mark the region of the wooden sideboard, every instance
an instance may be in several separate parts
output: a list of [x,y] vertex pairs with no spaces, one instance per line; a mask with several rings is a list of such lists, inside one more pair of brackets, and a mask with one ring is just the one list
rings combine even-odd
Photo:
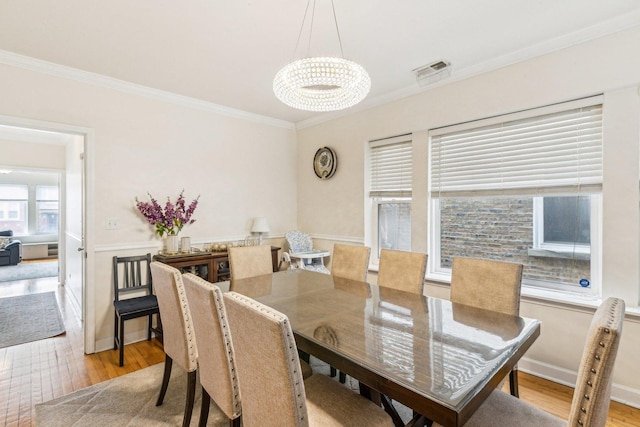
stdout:
[[[203,252],[205,251],[185,254],[168,255],[160,254],[154,255],[153,260],[161,262],[171,266],[185,273],[189,272],[197,275],[213,283],[223,281],[230,280],[230,272],[228,254],[227,252]],[[273,269],[274,272],[278,270],[279,259],[278,254],[280,247],[271,246]]]

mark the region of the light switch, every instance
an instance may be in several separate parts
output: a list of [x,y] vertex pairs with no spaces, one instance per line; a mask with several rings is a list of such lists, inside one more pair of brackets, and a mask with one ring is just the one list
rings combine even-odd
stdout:
[[119,227],[118,218],[114,217],[109,217],[111,218],[105,218],[105,227],[107,230],[111,230],[118,229]]

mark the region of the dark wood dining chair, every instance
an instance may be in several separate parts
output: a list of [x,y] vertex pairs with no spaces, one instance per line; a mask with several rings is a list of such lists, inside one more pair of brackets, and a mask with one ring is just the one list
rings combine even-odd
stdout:
[[198,363],[198,354],[195,334],[193,328],[193,323],[180,271],[175,268],[159,262],[153,261],[150,266],[160,309],[160,314],[163,320],[163,346],[165,354],[165,362],[162,382],[156,406],[160,406],[163,402],[169,382],[174,361],[187,372],[187,390],[183,422],[183,427],[189,426],[194,406]]
[[[123,257],[113,256],[114,313],[114,350],[119,349],[119,367],[124,365],[124,327],[125,321],[142,317],[148,317],[148,334],[147,339],[151,340],[153,331],[158,337],[161,333],[160,327],[153,328],[153,315],[160,313],[157,299],[153,292],[152,278],[150,270],[151,254],[137,256]],[[160,324],[160,320],[158,315],[158,327]]]
[[[516,316],[519,316],[521,287],[523,264],[475,258],[454,257],[452,265],[451,290],[450,300],[455,303],[463,304]],[[509,374],[510,393],[516,398],[519,394],[518,387],[517,366]]]

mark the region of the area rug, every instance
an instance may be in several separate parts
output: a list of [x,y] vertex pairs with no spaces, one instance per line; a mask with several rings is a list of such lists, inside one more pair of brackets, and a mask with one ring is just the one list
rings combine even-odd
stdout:
[[[181,426],[183,417],[186,397],[186,373],[174,364],[171,378],[163,404],[155,407],[165,364],[161,363],[150,367],[85,388],[53,400],[36,405],[35,426],[51,427],[86,426],[94,427],[119,425],[124,426]],[[230,422],[212,400],[207,426],[227,427]],[[197,426],[200,412],[201,391],[198,385],[194,407],[190,426]]]
[[60,335],[65,332],[64,323],[56,299],[55,292],[46,292],[19,296],[0,298],[0,348],[7,347]]
[[48,277],[54,277],[58,275],[58,261],[45,261],[47,262],[27,263],[20,263],[14,266],[4,266],[0,267],[0,282],[32,279]]

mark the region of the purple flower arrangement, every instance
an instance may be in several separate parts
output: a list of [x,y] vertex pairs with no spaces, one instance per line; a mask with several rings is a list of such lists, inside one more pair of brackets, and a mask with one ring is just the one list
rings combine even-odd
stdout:
[[194,223],[196,220],[191,218],[198,204],[199,196],[195,199],[186,207],[183,189],[174,205],[168,196],[163,208],[153,196],[148,193],[151,202],[140,202],[136,196],[136,206],[139,211],[151,225],[155,226],[155,233],[162,238],[165,234],[168,236],[177,235],[185,225]]

